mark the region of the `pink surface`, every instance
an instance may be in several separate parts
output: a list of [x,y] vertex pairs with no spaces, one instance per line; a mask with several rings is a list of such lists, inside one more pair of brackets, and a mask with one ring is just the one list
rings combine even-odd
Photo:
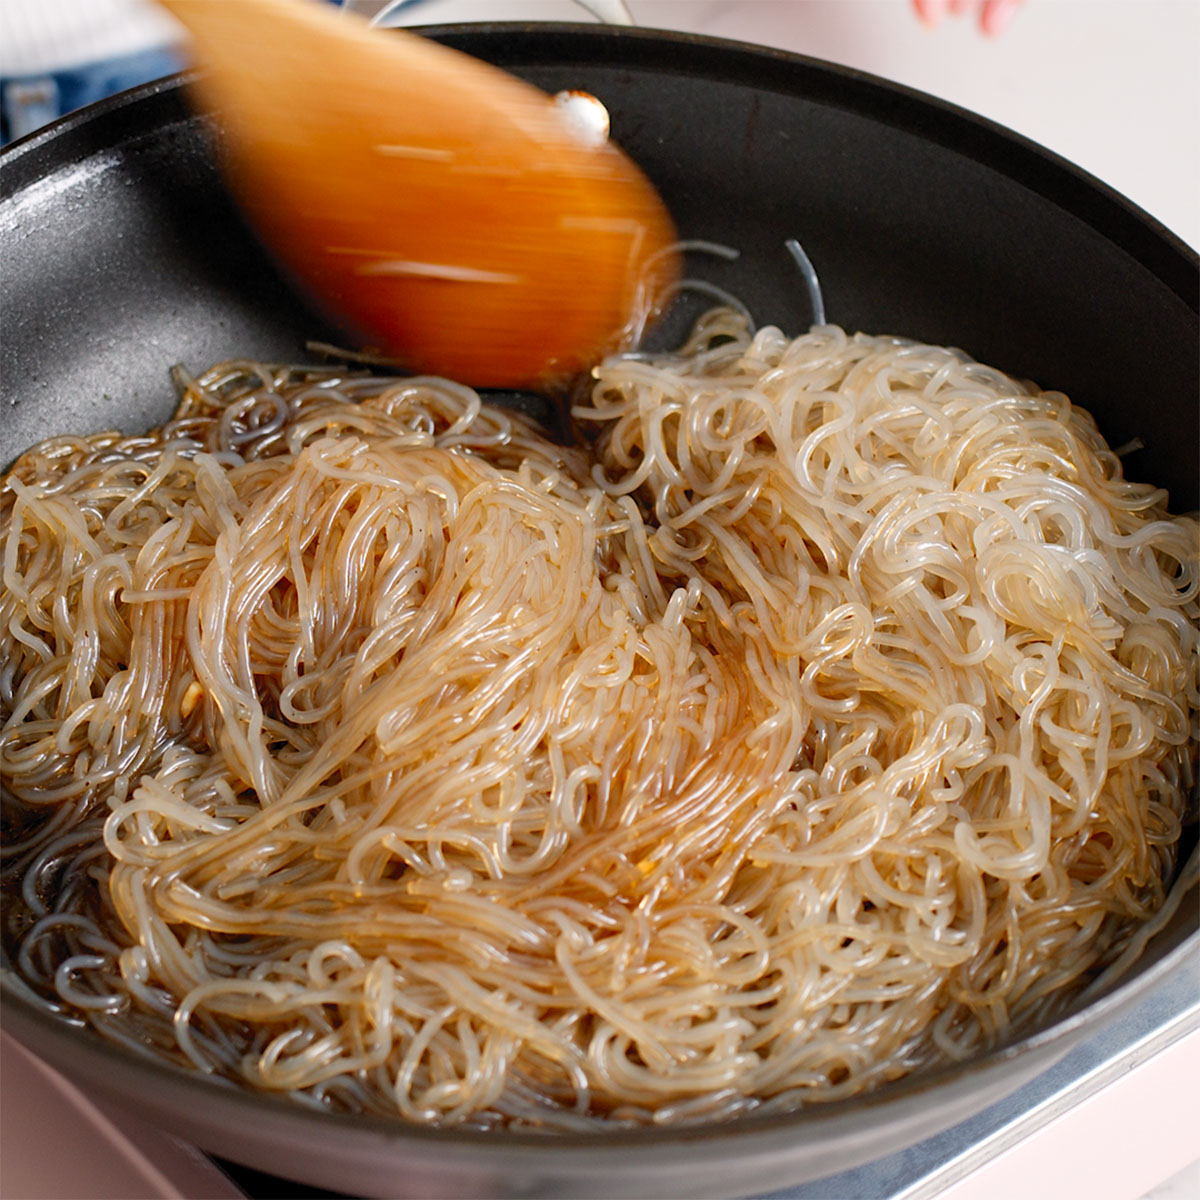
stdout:
[[77,1088],[42,1063],[6,1034],[0,1034],[0,1195],[9,1200],[119,1200],[222,1200],[244,1196],[199,1150],[122,1113],[97,1110]]

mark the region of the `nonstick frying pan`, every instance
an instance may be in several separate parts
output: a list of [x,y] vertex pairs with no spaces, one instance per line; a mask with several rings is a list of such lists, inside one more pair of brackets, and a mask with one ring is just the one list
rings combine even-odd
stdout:
[[[684,35],[566,25],[441,27],[431,35],[525,77],[548,91],[583,87],[607,104],[617,139],[658,185],[685,236],[736,246],[741,257],[693,264],[696,272],[743,298],[758,319],[797,333],[809,323],[809,303],[783,243],[798,237],[820,274],[829,319],[847,327],[960,346],[981,360],[1062,391],[1092,411],[1111,445],[1142,443],[1125,461],[1127,473],[1169,487],[1174,511],[1196,509],[1200,323],[1197,255],[1124,199],[1048,152],[981,119],[906,89],[798,56]],[[50,433],[143,429],[166,418],[174,403],[168,368],[179,361],[196,370],[226,357],[299,360],[306,339],[347,340],[272,267],[229,203],[212,161],[221,115],[193,116],[183,102],[181,80],[169,78],[72,116],[0,154],[0,214],[3,412],[0,463]],[[684,1130],[599,1131],[586,1136],[486,1135],[319,1113],[155,1065],[44,1016],[4,971],[4,1027],[96,1095],[121,1103],[224,1157],[313,1184],[363,1195],[744,1195],[842,1170],[928,1136],[1004,1096],[1144,995],[1198,951],[1200,907],[1189,893],[1126,981],[1044,1030],[980,1059],[882,1088],[872,1095],[795,1114]]]

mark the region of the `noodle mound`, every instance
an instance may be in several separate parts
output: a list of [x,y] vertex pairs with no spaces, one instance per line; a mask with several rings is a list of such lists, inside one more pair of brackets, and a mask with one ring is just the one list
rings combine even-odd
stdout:
[[1164,904],[1195,762],[1198,691],[1198,523],[1166,515],[1164,493],[1128,482],[1086,413],[947,350],[820,327],[794,341],[716,310],[679,355],[610,359],[575,418],[594,433],[589,453],[550,444],[533,426],[449,382],[231,362],[188,384],[176,418],[147,437],[54,438],[19,460],[3,489],[4,590],[0,608],[10,941],[21,977],[51,1008],[141,1050],[311,1103],[431,1122],[573,1128],[595,1121],[695,1121],[848,1096],[920,1068],[972,1055],[1059,1015],[1083,989],[1136,955],[1140,931]]

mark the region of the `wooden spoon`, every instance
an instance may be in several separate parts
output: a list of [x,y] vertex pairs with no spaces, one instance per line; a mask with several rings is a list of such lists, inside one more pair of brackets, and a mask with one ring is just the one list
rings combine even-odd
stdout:
[[658,196],[636,167],[612,145],[583,145],[546,95],[495,68],[413,35],[372,30],[364,21],[306,0],[161,0],[192,33],[201,72],[195,86],[204,105],[219,113],[227,178],[252,223],[286,266],[336,314],[352,323],[372,344],[416,370],[440,373],[477,386],[520,387],[553,385],[595,362],[656,307],[678,270],[673,226]]

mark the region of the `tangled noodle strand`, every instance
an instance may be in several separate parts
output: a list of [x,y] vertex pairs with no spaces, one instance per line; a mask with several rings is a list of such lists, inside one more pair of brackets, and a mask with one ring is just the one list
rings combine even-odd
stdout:
[[553,445],[531,425],[449,382],[231,362],[189,381],[175,419],[145,437],[53,438],[18,460],[4,487],[0,762],[9,788],[6,933],[22,976],[49,1006],[128,1045],[312,1104],[478,1126],[708,1120],[855,1094],[914,1070],[971,1055],[1051,1019],[1125,950],[1165,900],[1197,752],[1199,574],[1196,520],[1168,517],[1162,492],[1128,482],[1086,412],[945,349],[819,327],[794,341],[715,309],[680,354],[608,360],[574,418],[591,432],[589,452]]

